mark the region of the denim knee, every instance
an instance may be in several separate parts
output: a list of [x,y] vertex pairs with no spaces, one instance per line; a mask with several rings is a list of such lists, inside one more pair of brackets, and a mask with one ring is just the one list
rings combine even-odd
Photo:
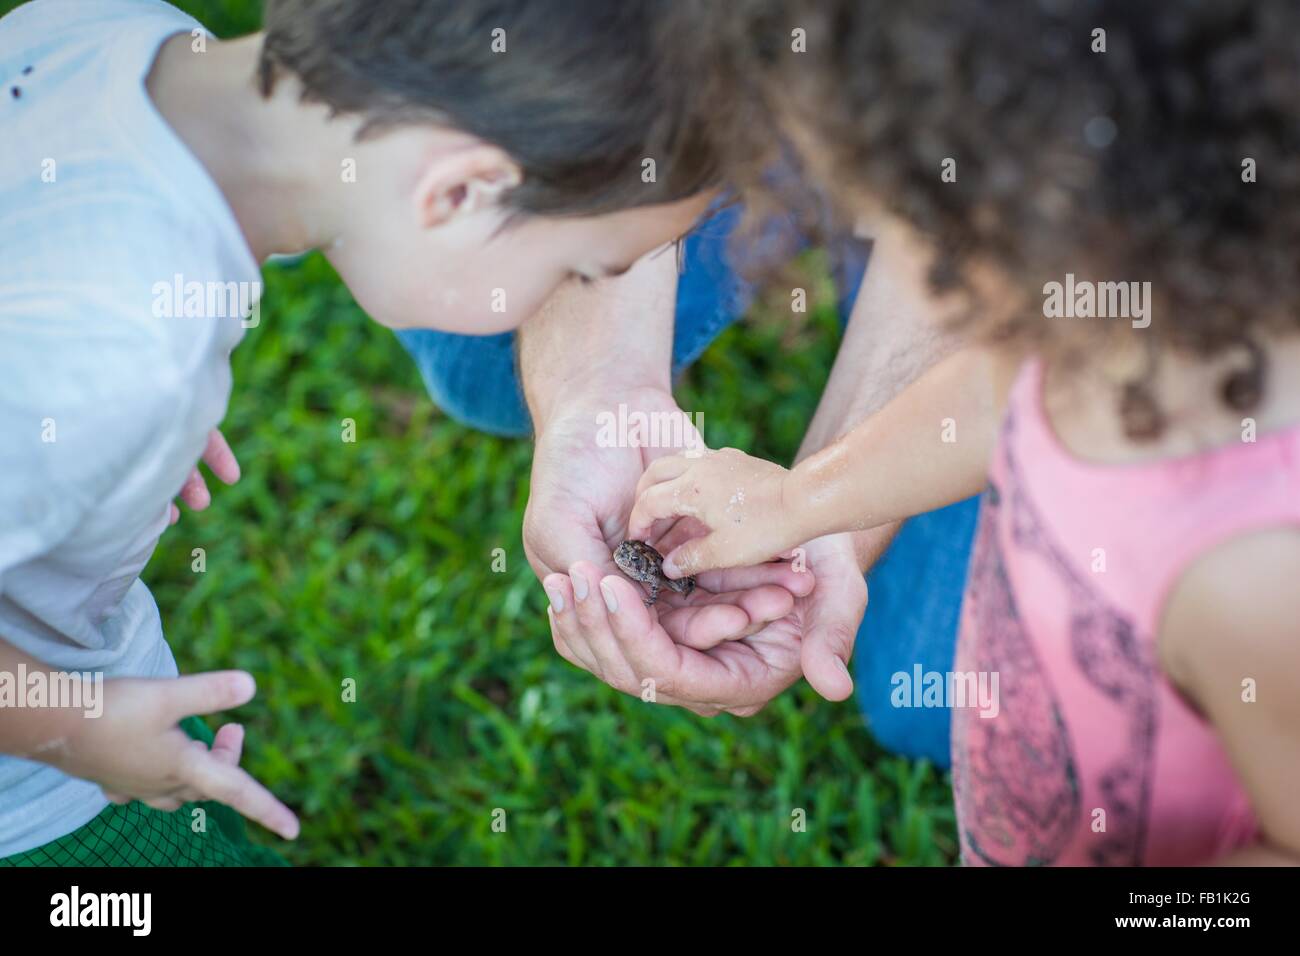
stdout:
[[474,429],[505,437],[522,437],[531,433],[532,426],[518,378],[513,333],[488,336],[467,336],[428,330],[403,330],[396,333],[399,340],[411,355],[435,404],[451,418]]

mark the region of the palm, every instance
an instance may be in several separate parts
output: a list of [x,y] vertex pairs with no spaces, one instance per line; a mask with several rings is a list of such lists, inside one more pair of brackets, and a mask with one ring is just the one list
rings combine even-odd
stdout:
[[842,681],[833,658],[847,659],[866,604],[866,586],[846,536],[831,536],[808,543],[805,550],[810,568],[817,573],[817,588],[797,598],[791,612],[741,639],[720,644],[699,655],[712,660],[695,662],[694,677],[713,690],[712,696],[718,699],[715,710],[750,716],[796,681],[809,668],[817,672],[808,676],[820,692],[839,700],[852,688],[845,675]]
[[[708,572],[699,576],[700,587],[688,598],[668,591],[648,612],[637,606],[625,611],[637,633],[637,661],[620,661],[608,673],[575,659],[610,683],[632,693],[646,675],[664,684],[660,702],[682,705],[700,713],[753,714],[796,680],[812,659],[818,690],[837,700],[848,694],[848,674],[827,673],[827,647],[847,657],[865,602],[865,588],[845,535],[821,539],[806,546],[810,569],[816,573],[818,585],[814,591],[812,574],[794,572],[789,565],[775,564]],[[596,419],[602,405],[571,410],[563,420],[551,422],[537,442],[524,527],[525,552],[538,577],[563,586],[567,572],[584,561],[583,575],[618,575],[611,552],[624,539],[638,481],[652,460],[682,449],[598,446]],[[668,393],[645,388],[625,396],[630,408],[650,413],[679,412]],[[639,604],[640,591],[622,578],[627,604]],[[670,529],[663,539],[693,535],[689,523]],[[586,639],[580,630],[570,635],[580,643]],[[831,585],[820,585],[824,572]]]

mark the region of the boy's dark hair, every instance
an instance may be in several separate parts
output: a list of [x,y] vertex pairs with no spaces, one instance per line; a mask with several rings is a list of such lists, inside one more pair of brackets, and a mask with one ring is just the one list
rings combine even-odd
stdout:
[[[523,181],[506,195],[505,203],[520,212],[555,215],[591,215],[686,198],[714,184],[716,164],[700,125],[683,110],[690,79],[672,59],[672,44],[659,41],[671,0],[265,0],[265,37],[259,70],[262,93],[269,97],[282,70],[294,74],[303,86],[303,98],[367,118],[361,133],[407,122],[438,122],[460,129],[502,148],[522,167]],[[655,160],[655,181],[643,182],[643,160]]]
[[[1077,361],[1105,346],[1101,329],[1143,336],[1153,361],[1166,349],[1207,358],[1241,346],[1249,367],[1224,381],[1222,398],[1235,410],[1253,408],[1263,392],[1264,362],[1252,331],[1300,331],[1300,5],[1288,0],[1044,0],[1001,3],[990,0],[871,2],[863,0],[743,0],[716,29],[727,33],[725,55],[715,56],[732,88],[754,93],[714,114],[746,117],[721,135],[750,167],[761,146],[746,130],[771,139],[774,127],[788,133],[833,190],[856,187],[924,231],[936,243],[933,283],[972,291],[973,264],[990,261],[1023,286],[1029,306],[1009,320],[980,320],[980,332],[1024,342],[1054,357]],[[1156,309],[1150,328],[1138,331],[1124,321],[1044,319],[1040,289],[1068,273],[1096,281],[1150,281]],[[1161,415],[1145,392],[1147,377],[1124,389],[1125,424],[1134,438],[1159,432]],[[947,158],[955,160],[955,182],[940,175]],[[806,53],[795,52],[798,29],[806,31]]]

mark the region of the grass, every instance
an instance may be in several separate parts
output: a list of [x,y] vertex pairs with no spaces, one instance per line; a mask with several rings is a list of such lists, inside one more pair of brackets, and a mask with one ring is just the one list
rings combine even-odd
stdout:
[[[233,354],[235,389],[224,428],[245,469],[238,486],[214,489],[214,505],[169,530],[145,572],[183,672],[240,667],[257,676],[259,696],[235,715],[250,731],[245,766],[302,814],[301,839],[278,847],[292,863],[307,865],[500,864],[520,865],[947,864],[956,854],[950,790],[933,767],[886,755],[871,741],[853,702],[830,705],[801,683],[753,719],[703,719],[619,694],[561,660],[550,646],[543,593],[519,544],[532,446],[471,432],[442,416],[427,399],[414,367],[391,334],[367,320],[322,258],[267,267],[262,322]],[[764,315],[723,335],[681,384],[682,406],[705,412],[710,442],[732,444],[781,460],[792,456],[823,386],[839,339],[833,310],[822,307],[798,328]],[[256,27],[256,2],[181,3],[221,36]],[[356,421],[356,443],[339,440],[345,417]],[[195,548],[206,551],[206,572],[191,570]],[[495,548],[506,552],[505,573],[491,571]],[[795,809],[806,811],[806,831],[791,828]],[[356,702],[342,700],[347,679],[355,680]],[[504,809],[506,832],[493,830]]]

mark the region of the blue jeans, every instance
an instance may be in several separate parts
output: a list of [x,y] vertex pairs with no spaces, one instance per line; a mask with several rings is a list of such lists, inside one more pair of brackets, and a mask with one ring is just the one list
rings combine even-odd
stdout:
[[[869,576],[870,604],[858,636],[855,661],[859,704],[877,739],[886,748],[905,755],[926,758],[945,768],[949,763],[949,711],[943,708],[893,708],[891,676],[900,671],[911,675],[916,664],[926,671],[951,671],[960,608],[979,499],[971,499],[908,521]],[[514,363],[513,333],[475,338],[422,329],[396,333],[418,366],[432,398],[446,414],[476,429],[503,436],[526,436],[532,429]],[[735,207],[715,213],[686,239],[685,266],[678,287],[673,349],[673,375],[693,363],[723,330],[747,311],[755,293],[728,260],[728,239],[741,212]],[[865,271],[867,256],[862,246],[849,245],[837,250],[835,273],[843,317],[847,317]]]

